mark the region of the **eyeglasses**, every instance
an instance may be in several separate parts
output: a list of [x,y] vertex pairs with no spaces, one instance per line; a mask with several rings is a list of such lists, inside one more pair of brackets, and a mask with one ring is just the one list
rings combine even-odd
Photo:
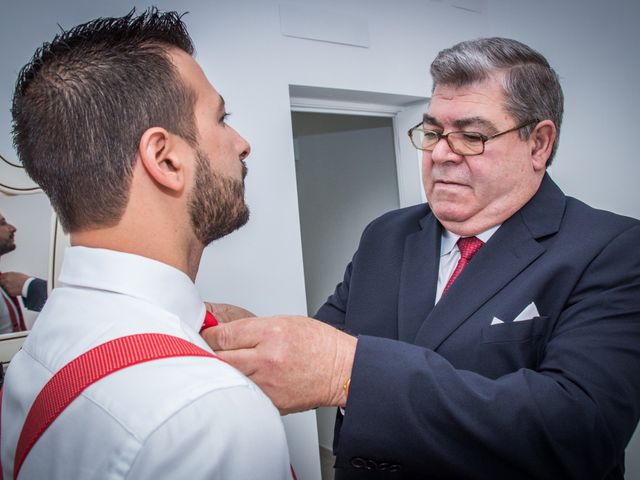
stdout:
[[500,136],[520,129],[538,122],[538,120],[530,120],[511,129],[489,136],[476,132],[456,131],[445,134],[432,130],[426,130],[421,127],[423,123],[421,122],[417,125],[408,131],[411,142],[415,148],[425,151],[433,151],[437,143],[444,138],[447,142],[451,150],[456,154],[465,156],[478,155],[484,153],[486,142]]

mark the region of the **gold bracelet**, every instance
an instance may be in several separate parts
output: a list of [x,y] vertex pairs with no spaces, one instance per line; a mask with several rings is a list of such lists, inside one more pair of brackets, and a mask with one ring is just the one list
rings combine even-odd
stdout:
[[345,394],[345,397],[348,397],[349,390],[351,379],[351,377],[349,377],[343,385],[343,389]]

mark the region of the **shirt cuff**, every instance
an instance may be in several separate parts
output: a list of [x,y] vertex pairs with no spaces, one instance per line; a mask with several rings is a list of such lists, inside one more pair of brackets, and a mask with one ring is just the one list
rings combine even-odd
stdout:
[[35,278],[36,277],[29,277],[24,283],[22,288],[22,292],[21,296],[25,299],[28,295],[28,289],[31,283]]

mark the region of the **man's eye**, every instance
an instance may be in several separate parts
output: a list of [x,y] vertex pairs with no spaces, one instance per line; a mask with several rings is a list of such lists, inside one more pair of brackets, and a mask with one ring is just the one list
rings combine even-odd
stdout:
[[480,134],[473,132],[466,132],[462,134],[463,138],[465,141],[470,143],[477,142],[482,142],[482,137]]
[[227,119],[229,116],[230,118],[231,113],[225,112],[220,118],[220,123],[224,123]]
[[424,140],[429,142],[430,141],[436,141],[439,139],[439,135],[437,132],[428,130],[424,132]]

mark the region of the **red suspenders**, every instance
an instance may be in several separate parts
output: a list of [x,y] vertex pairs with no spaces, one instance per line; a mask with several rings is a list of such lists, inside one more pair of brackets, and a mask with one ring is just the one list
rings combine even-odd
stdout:
[[[133,365],[163,358],[182,356],[191,356],[210,357],[222,361],[222,359],[183,339],[169,335],[148,333],[121,337],[97,346],[74,359],[57,372],[45,385],[34,401],[28,413],[19,438],[15,457],[13,479],[17,479],[21,468],[31,449],[46,430],[73,400],[92,384],[114,372]],[[292,478],[296,480],[295,473],[291,465]],[[2,480],[2,466],[0,461],[0,480]],[[2,390],[0,390],[0,408],[2,400]]]
[[12,297],[7,294],[3,289],[0,293],[6,305],[9,315],[12,327],[12,331],[15,332],[23,331],[27,330],[24,320],[23,314],[18,300],[16,297]]
[[[182,356],[192,356],[211,357],[220,360],[220,358],[181,338],[163,334],[139,334],[119,338],[97,346],[81,355],[66,365],[50,379],[36,398],[29,411],[19,438],[15,456],[13,479],[17,479],[20,470],[29,452],[40,437],[64,409],[90,385],[116,371],[140,363],[163,358]],[[2,474],[0,465],[0,479]]]

